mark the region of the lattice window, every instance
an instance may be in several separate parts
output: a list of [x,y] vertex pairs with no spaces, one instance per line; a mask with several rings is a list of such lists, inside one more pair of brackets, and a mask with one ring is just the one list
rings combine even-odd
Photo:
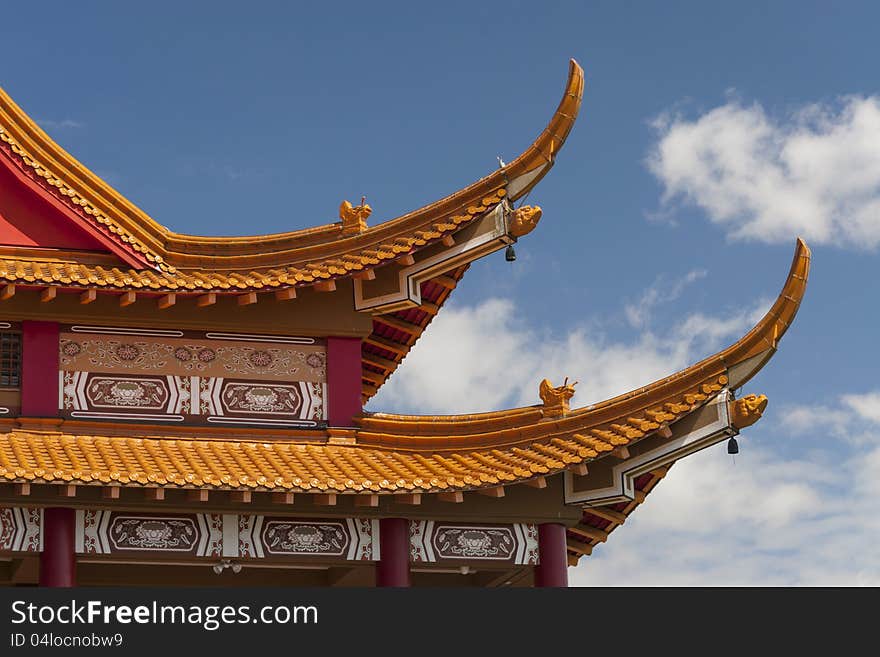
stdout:
[[4,331],[0,333],[0,387],[20,387],[21,363],[21,334]]

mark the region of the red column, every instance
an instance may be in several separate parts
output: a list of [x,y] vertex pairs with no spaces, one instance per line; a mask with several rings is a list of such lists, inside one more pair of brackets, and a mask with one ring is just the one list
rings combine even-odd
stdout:
[[410,573],[409,569],[410,549],[409,522],[405,519],[401,518],[383,518],[379,520],[380,530],[380,558],[376,565],[376,586],[381,587],[410,587]]
[[535,568],[535,587],[568,587],[567,564],[566,531],[565,525],[558,523],[546,523],[538,526],[539,537],[539,563]]
[[26,417],[57,417],[59,413],[58,393],[59,379],[59,326],[56,322],[33,321],[22,321],[21,400],[21,416]]
[[42,529],[43,537],[43,550],[40,557],[40,567],[39,584],[43,587],[71,587],[76,585],[75,536],[75,510],[67,508],[46,508],[44,512]]
[[362,375],[361,340],[356,338],[328,337],[327,342],[327,394],[328,422],[329,426],[348,427],[353,426],[353,417],[362,412]]

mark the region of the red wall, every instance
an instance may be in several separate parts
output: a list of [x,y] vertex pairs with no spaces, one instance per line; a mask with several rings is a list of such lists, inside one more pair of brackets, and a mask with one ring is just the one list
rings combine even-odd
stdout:
[[329,426],[348,427],[353,426],[353,417],[362,413],[361,390],[361,340],[356,338],[328,337],[327,342],[327,378],[328,400],[328,422]]
[[59,377],[59,324],[54,322],[32,321],[22,321],[22,346],[21,415],[25,417],[58,417]]

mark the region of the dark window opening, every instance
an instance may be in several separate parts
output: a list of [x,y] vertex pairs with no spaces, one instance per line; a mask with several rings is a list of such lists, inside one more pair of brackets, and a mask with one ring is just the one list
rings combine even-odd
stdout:
[[21,363],[21,335],[18,333],[6,332],[0,332],[0,387],[20,387]]

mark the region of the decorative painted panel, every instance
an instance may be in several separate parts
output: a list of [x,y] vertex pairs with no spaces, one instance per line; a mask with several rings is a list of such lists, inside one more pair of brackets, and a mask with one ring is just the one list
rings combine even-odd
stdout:
[[144,420],[186,424],[253,425],[288,427],[317,427],[326,425],[326,349],[323,342],[314,338],[155,329],[141,329],[83,326],[67,326],[60,335],[60,382],[59,407],[62,416],[71,418]]
[[378,520],[357,518],[321,519],[303,519],[231,514],[155,514],[120,512],[104,510],[77,510],[76,515],[76,551],[81,554],[112,555],[117,558],[127,555],[173,559],[178,558],[254,558],[272,560],[306,559],[371,561],[379,558]]
[[137,552],[165,553],[201,557],[219,557],[222,552],[222,516],[211,514],[179,514],[157,515],[122,513],[100,510],[78,510],[76,514],[76,552],[84,554],[119,554]]
[[244,516],[239,516],[239,552],[241,556],[258,558],[282,556],[305,558],[312,557],[368,561],[378,559],[378,521],[369,519],[301,520],[286,518],[269,518],[262,516]]
[[0,552],[40,552],[42,548],[42,509],[21,507],[0,507]]
[[434,563],[472,561],[491,561],[503,563],[533,565],[538,563],[538,534],[536,525],[519,523],[509,524],[469,524],[434,521],[411,521],[410,528],[411,561]]

